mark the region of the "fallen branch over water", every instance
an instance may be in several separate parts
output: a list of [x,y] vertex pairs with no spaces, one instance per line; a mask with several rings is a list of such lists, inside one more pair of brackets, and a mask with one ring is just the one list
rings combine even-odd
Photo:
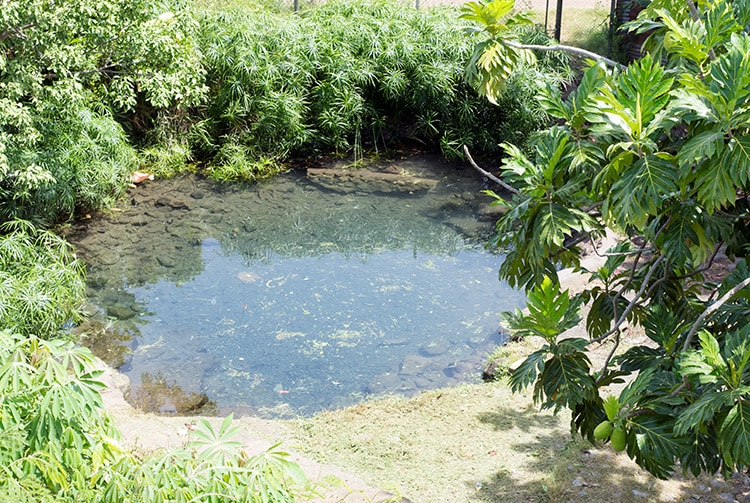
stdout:
[[512,193],[518,195],[522,194],[519,190],[506,183],[499,178],[483,169],[476,164],[471,155],[466,145],[464,145],[463,150],[471,166],[478,171],[484,176],[503,187],[503,188]]

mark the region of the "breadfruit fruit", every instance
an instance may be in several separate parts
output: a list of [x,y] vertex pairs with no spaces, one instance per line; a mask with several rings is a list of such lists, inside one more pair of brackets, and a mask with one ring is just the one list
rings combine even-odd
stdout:
[[625,449],[626,443],[626,432],[621,428],[614,428],[611,434],[610,438],[612,447],[616,451],[621,451]]
[[612,433],[613,429],[613,425],[610,421],[606,420],[600,423],[594,430],[594,437],[598,440],[604,440],[609,438]]

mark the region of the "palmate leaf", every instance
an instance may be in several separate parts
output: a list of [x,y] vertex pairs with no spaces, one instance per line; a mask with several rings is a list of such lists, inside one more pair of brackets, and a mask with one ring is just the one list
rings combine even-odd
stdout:
[[750,362],[750,323],[741,329],[730,332],[724,335],[722,355],[726,364],[726,374],[725,381],[728,386],[733,389],[741,389],[743,386],[748,375],[748,365]]
[[681,436],[690,434],[690,430],[703,429],[707,423],[713,420],[717,413],[724,408],[732,405],[738,396],[738,393],[734,390],[725,390],[721,391],[704,393],[693,403],[681,412],[675,424],[675,433]]
[[588,214],[576,209],[550,201],[544,201],[535,218],[531,223],[534,230],[534,236],[541,241],[542,246],[549,250],[554,250],[564,247],[565,239],[577,232],[587,232],[595,227],[596,222]]
[[701,211],[693,200],[681,202],[676,202],[666,211],[672,214],[668,224],[656,241],[656,244],[669,259],[671,264],[676,267],[682,267],[686,265],[698,265],[713,252],[713,243],[706,238]]
[[736,0],[731,3],[734,8],[734,13],[737,24],[741,27],[745,26],[750,25],[750,2],[747,0]]
[[635,379],[631,382],[621,391],[619,399],[620,404],[625,405],[632,405],[638,402],[644,395],[654,379],[655,373],[654,368],[648,368],[641,371]]
[[[722,282],[719,287],[719,291],[720,295],[724,295],[730,290],[734,288],[743,281],[750,275],[750,261],[747,260],[738,262],[735,268]],[[750,287],[745,287],[734,296],[735,299],[741,299],[750,300]]]
[[637,463],[658,478],[665,479],[671,477],[675,462],[689,447],[689,438],[676,436],[672,429],[674,422],[674,416],[653,413],[633,417],[630,421],[630,430],[628,436],[627,453],[635,459]]
[[700,347],[698,350],[690,350],[682,352],[678,361],[678,367],[682,375],[689,377],[702,384],[707,384],[714,383],[720,380],[725,380],[727,376],[727,367],[721,355],[721,351],[717,340],[712,334],[704,330],[699,333]]
[[638,159],[622,172],[621,176],[612,186],[611,191],[603,209],[621,226],[633,225],[637,228],[645,228],[648,218],[658,213],[664,199],[677,191],[677,167],[668,160],[655,155],[647,155]]
[[233,420],[233,415],[231,414],[222,421],[219,431],[215,431],[209,422],[204,419],[199,420],[198,424],[198,428],[192,431],[192,438],[187,447],[195,449],[199,452],[198,459],[202,461],[214,461],[223,464],[227,458],[231,458],[237,454],[238,450],[242,446],[241,442],[232,439],[239,431],[240,427],[232,424]]
[[598,113],[596,102],[598,94],[608,75],[606,67],[601,61],[591,66],[584,72],[579,85],[571,93],[568,98],[573,115],[569,121],[571,127],[575,129],[581,128],[588,121],[587,116],[593,112]]
[[697,188],[698,201],[711,213],[734,202],[736,197],[736,186],[730,173],[731,166],[725,165],[723,161],[705,162],[696,174],[695,181]]
[[580,339],[564,339],[557,345],[550,348],[551,352],[554,356],[545,362],[544,368],[535,386],[535,400],[541,402],[543,408],[553,408],[557,410],[564,407],[574,410],[576,406],[596,396],[596,387],[594,379],[590,372],[590,361],[583,351],[588,341]]
[[574,113],[571,104],[562,100],[560,90],[558,86],[554,86],[550,83],[546,83],[548,84],[539,92],[538,99],[545,112],[551,116],[560,119],[564,119],[568,122],[572,122]]
[[648,125],[669,102],[673,79],[665,74],[664,68],[648,54],[636,62],[630,65],[618,78],[616,84],[607,84],[602,90],[599,102],[599,113],[605,118],[604,125],[609,124],[612,133],[622,138],[624,136],[634,140],[642,140],[642,134]]
[[465,3],[462,7],[459,18],[479,24],[482,28],[487,30],[494,35],[498,32],[497,26],[500,20],[512,11],[514,6],[515,0],[494,0],[489,2],[483,1],[474,1]]
[[685,451],[680,459],[680,463],[684,470],[689,471],[696,477],[703,473],[717,473],[721,467],[721,458],[719,454],[717,443],[717,435],[715,429],[711,428],[705,432],[694,430],[687,434],[689,449]]
[[692,75],[682,75],[679,81],[679,88],[674,90],[671,94],[675,97],[669,106],[673,113],[681,117],[686,121],[699,120],[704,120],[711,123],[716,123],[720,120],[711,104],[712,95],[705,82]]
[[528,294],[527,301],[528,314],[524,314],[518,310],[514,313],[506,312],[502,315],[509,329],[520,336],[540,336],[552,344],[556,341],[558,335],[576,325],[580,319],[578,313],[580,306],[580,301],[571,301],[568,290],[561,292],[558,284],[554,283],[547,276],[539,286],[531,289]]
[[745,398],[740,398],[728,413],[721,426],[719,432],[719,449],[726,463],[731,466],[746,466],[750,465],[750,402]]
[[492,103],[497,105],[500,97],[506,89],[507,82],[516,68],[522,65],[531,66],[535,60],[535,56],[531,51],[515,48],[495,39],[491,39],[476,45],[473,55],[468,64],[466,71],[466,79],[477,91],[480,95],[484,96]]
[[35,368],[26,362],[20,361],[9,361],[0,368],[0,392],[3,396],[22,392],[31,388],[32,382],[32,377],[35,373]]
[[667,309],[663,306],[658,304],[647,310],[642,320],[642,324],[646,336],[663,348],[667,353],[671,354],[674,349],[679,334],[690,325],[689,321],[678,315],[674,311]]
[[580,84],[569,94],[567,99],[563,101],[560,94],[560,89],[556,86],[548,85],[539,92],[539,101],[546,112],[552,116],[561,119],[565,119],[570,127],[577,130],[586,124],[586,116],[593,111],[597,112],[596,99],[607,74],[606,68],[603,63],[598,63],[588,68],[583,74]]
[[630,348],[623,354],[617,357],[615,361],[623,371],[631,372],[635,372],[652,367],[662,366],[668,362],[665,351],[661,348],[654,348],[646,346],[635,346]]
[[527,158],[523,151],[514,145],[507,143],[502,143],[498,145],[509,155],[502,160],[502,168],[505,175],[509,175],[513,177],[510,181],[518,180],[527,185],[531,184],[538,175],[539,168]]
[[710,3],[707,10],[705,22],[705,30],[706,32],[705,43],[707,47],[717,47],[723,45],[728,41],[733,33],[741,32],[743,26],[735,20],[734,12],[730,3],[726,1],[716,1]]
[[677,155],[679,164],[683,172],[702,161],[714,157],[715,154],[721,154],[724,147],[724,131],[720,130],[711,129],[698,133],[682,145]]
[[597,442],[593,433],[597,425],[607,418],[602,405],[602,400],[597,394],[595,397],[589,398],[576,405],[572,411],[571,420],[571,431],[578,431],[593,444]]
[[[524,287],[527,289],[540,284],[546,278],[550,277],[556,280],[557,276],[556,263],[546,257],[536,256],[530,257],[523,253],[516,250],[508,251],[500,267],[498,274],[499,278],[507,281],[510,286],[519,288]],[[572,261],[566,261],[566,268],[572,265]],[[561,257],[561,262],[567,257]]]
[[708,74],[709,88],[711,92],[711,102],[722,122],[730,124],[733,116],[747,101],[750,91],[750,39],[746,34],[740,35],[731,35],[731,40],[727,47],[728,51],[723,55],[713,61]]
[[628,300],[622,296],[617,299],[617,316],[615,316],[614,303],[615,293],[600,291],[594,298],[586,320],[586,326],[587,334],[593,339],[600,337],[609,330],[612,324],[625,310],[628,304]]
[[735,185],[747,185],[750,181],[750,135],[744,135],[742,136],[735,136],[728,144],[722,160],[722,166],[728,166],[730,177]]
[[563,127],[551,127],[543,134],[537,135],[534,140],[533,144],[535,148],[535,163],[538,167],[541,178],[540,182],[548,188],[551,186],[560,185],[556,180],[561,174],[565,172],[570,163],[571,146],[569,133]]
[[705,43],[706,34],[705,27],[702,22],[693,20],[676,20],[666,9],[656,9],[655,12],[668,29],[664,37],[664,48],[671,53],[676,54],[693,62],[697,65],[701,65],[708,57],[708,48]]
[[608,395],[603,401],[603,408],[606,414],[608,420],[614,422],[621,409],[621,406],[617,397],[613,395]]
[[512,391],[518,393],[536,381],[539,372],[544,371],[545,360],[549,353],[549,346],[546,345],[529,355],[519,367],[514,370],[510,377],[510,383]]

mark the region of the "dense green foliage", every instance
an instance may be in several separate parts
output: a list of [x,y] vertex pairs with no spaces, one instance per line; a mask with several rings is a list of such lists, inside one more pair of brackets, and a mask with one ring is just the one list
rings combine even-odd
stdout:
[[[750,268],[747,257],[750,234],[750,39],[750,6],[747,2],[671,0],[654,0],[630,28],[650,31],[649,54],[625,68],[610,68],[595,62],[586,70],[578,89],[563,101],[558,90],[550,87],[539,97],[548,113],[559,121],[533,138],[531,156],[508,144],[502,171],[518,192],[510,203],[510,211],[498,222],[496,244],[510,251],[499,273],[502,278],[529,289],[528,313],[506,313],[508,325],[521,335],[539,335],[545,342],[510,378],[515,389],[534,384],[534,398],[545,407],[571,409],[572,427],[593,441],[597,425],[610,421],[613,447],[626,449],[629,456],[658,477],[669,477],[677,463],[690,472],[727,473],[750,465]],[[561,266],[579,266],[582,252],[575,244],[602,235],[607,227],[616,230],[625,240],[606,253],[605,265],[587,273],[591,279],[585,292],[573,297],[559,289],[556,270]],[[493,15],[513,2],[500,1],[471,5],[475,20],[486,27],[498,58],[485,74],[500,81],[517,59],[508,55],[525,49],[505,45],[502,24]],[[618,354],[626,324],[641,325],[649,341]],[[720,255],[739,259],[735,270],[719,283],[707,271]],[[588,338],[566,338],[565,330],[576,323],[583,302],[591,306],[586,321]],[[602,364],[594,368],[587,351],[604,343],[612,350]],[[607,386],[624,379],[629,383],[619,394],[608,395]]]
[[[561,60],[519,76],[510,87],[514,91],[503,98],[503,107],[493,107],[477,97],[464,82],[463,73],[471,48],[451,10],[436,8],[420,12],[393,1],[361,2],[341,0],[302,10],[299,16],[265,11],[250,13],[245,9],[206,12],[202,19],[202,44],[211,95],[202,126],[208,131],[203,147],[216,154],[212,173],[219,178],[253,177],[237,168],[244,165],[261,176],[274,164],[267,161],[284,158],[290,154],[385,148],[388,139],[396,135],[411,137],[427,144],[439,144],[446,155],[455,157],[459,146],[466,143],[484,151],[495,151],[498,138],[518,142],[541,125],[544,118],[534,100],[538,84],[555,83],[565,76],[566,65]],[[547,38],[543,33],[529,29],[525,38]]]
[[28,502],[205,502],[290,503],[307,492],[306,481],[298,466],[287,459],[287,455],[274,447],[261,454],[248,456],[233,437],[240,427],[233,426],[231,416],[227,417],[217,432],[205,419],[198,423],[185,446],[165,452],[138,456],[121,448],[118,442],[118,433],[103,408],[99,392],[103,387],[90,352],[69,342],[41,340],[34,336],[26,337],[3,330],[0,334],[0,491],[1,501]]
[[[136,166],[135,154],[114,117],[141,117],[146,110],[195,104],[204,97],[203,73],[192,33],[196,26],[189,12],[176,2],[157,2],[150,0],[127,2],[114,0],[53,3],[42,0],[4,1],[0,14],[0,220],[18,217],[48,223],[70,216],[76,209],[91,210],[105,208],[123,192],[129,172]],[[132,114],[137,107],[141,114]]]
[[11,221],[0,226],[0,328],[25,335],[40,334],[55,338],[64,324],[79,318],[79,309],[82,303],[85,290],[82,264],[75,259],[69,244],[51,231],[39,231],[25,221]]
[[19,502],[85,502],[185,501],[290,502],[307,493],[306,482],[297,465],[289,461],[286,454],[274,448],[255,456],[248,456],[233,438],[238,429],[228,417],[216,432],[208,422],[200,422],[183,448],[142,456],[122,449],[116,440],[119,435],[104,410],[99,392],[103,388],[93,356],[88,349],[74,346],[60,330],[64,324],[77,318],[84,291],[83,271],[67,243],[51,231],[39,231],[26,221],[12,221],[3,225],[0,240],[0,433],[0,500]]
[[[125,191],[129,173],[140,167],[164,176],[203,166],[205,174],[221,180],[256,179],[278,172],[290,156],[371,150],[383,150],[392,138],[409,139],[431,146],[438,144],[446,155],[455,157],[463,143],[485,152],[496,150],[498,140],[520,142],[541,125],[546,117],[534,99],[539,85],[556,83],[567,77],[565,62],[559,59],[516,73],[497,108],[478,98],[463,80],[463,68],[473,44],[463,36],[453,10],[440,8],[418,11],[393,0],[358,2],[337,0],[303,9],[299,14],[238,2],[232,8],[205,7],[195,13],[183,0],[154,0],[52,3],[34,0],[5,2],[0,17],[0,219],[20,218],[48,224],[72,217],[73,212],[105,209]],[[527,29],[519,34],[526,41],[547,39],[543,32]],[[139,157],[132,145],[143,151]]]
[[[471,48],[451,10],[417,11],[391,1],[356,3],[344,0],[310,8],[298,15],[239,2],[233,9],[193,11],[186,0],[86,0],[55,2],[44,0],[4,0],[0,12],[0,430],[0,499],[4,501],[209,502],[290,502],[307,495],[306,479],[285,454],[274,448],[258,456],[248,456],[232,437],[237,430],[228,417],[216,432],[207,421],[199,421],[183,448],[141,456],[119,447],[117,432],[101,406],[99,375],[91,354],[62,337],[61,327],[77,320],[84,289],[82,267],[64,241],[44,229],[73,217],[75,213],[108,208],[124,194],[132,171],[145,167],[166,175],[189,169],[223,180],[256,179],[279,171],[281,162],[292,155],[385,148],[392,136],[440,146],[447,155],[457,156],[457,147],[465,143],[491,152],[498,138],[520,142],[546,118],[534,97],[541,83],[557,84],[567,74],[562,58],[516,72],[497,108],[474,95],[462,76]],[[518,36],[547,43],[545,34],[527,29]]]

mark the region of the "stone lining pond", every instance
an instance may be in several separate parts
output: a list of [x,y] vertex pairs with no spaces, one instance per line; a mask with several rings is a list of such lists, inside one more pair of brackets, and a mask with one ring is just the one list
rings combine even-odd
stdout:
[[149,182],[130,190],[129,201],[114,212],[79,221],[67,235],[87,264],[91,319],[78,329],[95,352],[131,379],[130,402],[146,410],[168,413],[234,412],[280,418],[350,405],[371,395],[386,393],[414,394],[422,390],[478,380],[484,358],[501,339],[498,332],[499,312],[522,305],[524,297],[496,279],[501,258],[483,248],[497,215],[480,191],[482,181],[476,173],[429,156],[386,161],[364,170],[309,170],[309,174],[295,172],[250,186],[221,186],[194,178]]

